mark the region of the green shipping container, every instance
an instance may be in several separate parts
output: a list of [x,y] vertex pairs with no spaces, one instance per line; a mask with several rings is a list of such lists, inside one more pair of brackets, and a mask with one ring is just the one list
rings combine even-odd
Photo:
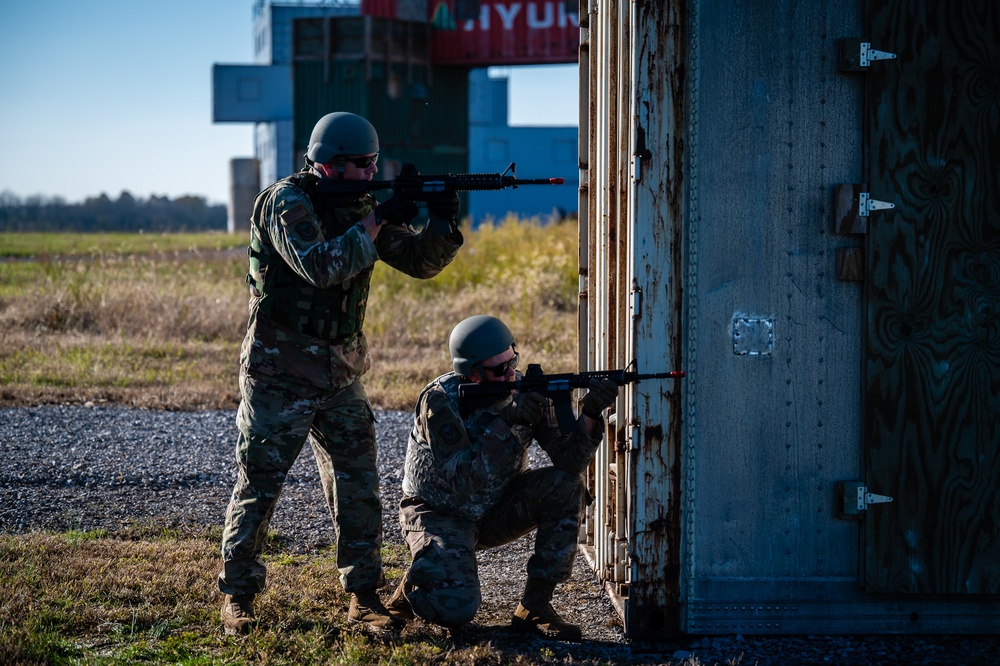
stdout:
[[421,173],[459,173],[468,171],[468,69],[460,67],[431,67],[427,29],[425,25],[367,17],[305,19],[295,20],[295,61],[293,70],[295,163],[301,165],[314,123],[325,114],[336,111],[349,111],[367,117],[378,131],[381,151],[377,179],[394,177],[404,163],[414,163]]

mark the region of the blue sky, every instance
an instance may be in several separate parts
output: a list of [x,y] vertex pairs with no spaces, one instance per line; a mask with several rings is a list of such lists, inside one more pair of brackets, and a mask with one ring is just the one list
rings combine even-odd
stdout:
[[[252,0],[173,0],[166,2],[127,0],[5,0],[0,3],[0,189],[21,196],[59,196],[72,203],[104,193],[116,199],[123,190],[136,197],[197,195],[219,204],[228,199],[228,166],[230,158],[253,156],[252,131],[250,124],[212,123],[212,64],[252,63]],[[575,105],[538,105],[538,99],[577,100],[575,66],[510,68],[510,123],[517,125],[574,125],[577,118]]]

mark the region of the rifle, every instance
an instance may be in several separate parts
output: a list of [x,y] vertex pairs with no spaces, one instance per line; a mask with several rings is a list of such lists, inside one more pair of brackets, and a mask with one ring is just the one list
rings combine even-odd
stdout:
[[509,382],[462,383],[458,386],[458,395],[461,402],[489,398],[497,400],[514,390],[526,392],[536,392],[550,399],[553,404],[560,430],[565,434],[572,432],[576,422],[571,405],[571,390],[578,388],[586,388],[592,379],[610,379],[619,386],[651,379],[683,378],[686,373],[682,370],[645,374],[627,371],[627,369],[558,374],[544,374],[539,364],[529,364],[526,372],[521,379]]
[[321,199],[329,197],[337,198],[350,195],[356,196],[368,192],[391,189],[394,193],[418,202],[425,202],[435,194],[449,190],[458,191],[482,191],[499,190],[527,185],[553,185],[564,184],[565,180],[560,178],[520,179],[516,178],[516,164],[512,162],[503,173],[483,173],[420,175],[413,164],[405,164],[397,177],[391,180],[351,181],[320,179],[316,187]]

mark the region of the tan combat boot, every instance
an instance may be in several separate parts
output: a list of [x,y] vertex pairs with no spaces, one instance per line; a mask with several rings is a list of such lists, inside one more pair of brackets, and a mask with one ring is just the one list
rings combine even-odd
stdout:
[[391,615],[406,620],[413,620],[415,617],[410,603],[405,595],[407,588],[407,573],[403,578],[386,604],[386,608]]
[[555,583],[538,579],[529,578],[526,585],[525,592],[512,617],[512,627],[522,631],[530,631],[555,640],[578,642],[582,640],[582,632],[579,626],[564,621],[552,607],[550,603],[555,586]]
[[370,628],[380,631],[396,632],[402,629],[405,624],[405,619],[391,615],[382,603],[374,589],[369,589],[352,594],[351,602],[348,614],[348,620],[352,623],[366,623]]
[[256,623],[253,607],[254,594],[230,595],[226,594],[221,611],[221,617],[226,635],[234,635],[247,634]]

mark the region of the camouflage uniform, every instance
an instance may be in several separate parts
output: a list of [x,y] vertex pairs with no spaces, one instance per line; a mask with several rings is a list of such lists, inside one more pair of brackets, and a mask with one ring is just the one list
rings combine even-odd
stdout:
[[262,191],[256,199],[252,219],[250,257],[250,317],[240,357],[241,404],[238,411],[237,478],[228,509],[222,544],[223,568],[217,581],[224,594],[254,594],[265,587],[265,569],[259,556],[284,479],[308,437],[316,458],[325,494],[338,534],[338,569],[346,592],[374,588],[381,575],[381,511],[376,464],[374,416],[360,378],[372,365],[362,327],[373,263],[379,259],[415,278],[432,278],[454,259],[463,241],[461,233],[443,218],[432,220],[420,234],[407,226],[384,224],[374,243],[358,223],[376,204],[370,195],[348,197],[318,212],[312,197],[317,177],[305,170]]
[[[601,439],[590,435],[579,420],[577,432],[561,435],[550,412],[539,426],[509,426],[498,415],[511,402],[513,395],[495,403],[476,406],[463,418],[458,409],[457,387],[465,378],[449,372],[428,385],[417,400],[414,428],[409,436],[400,513],[401,527],[413,557],[404,594],[416,616],[444,626],[459,626],[472,620],[481,602],[475,551],[509,543],[537,527],[534,552],[527,564],[528,577],[560,584],[569,578],[576,552],[581,510],[585,501],[590,502],[582,477]],[[528,470],[528,448],[535,439],[552,459],[553,467]]]

